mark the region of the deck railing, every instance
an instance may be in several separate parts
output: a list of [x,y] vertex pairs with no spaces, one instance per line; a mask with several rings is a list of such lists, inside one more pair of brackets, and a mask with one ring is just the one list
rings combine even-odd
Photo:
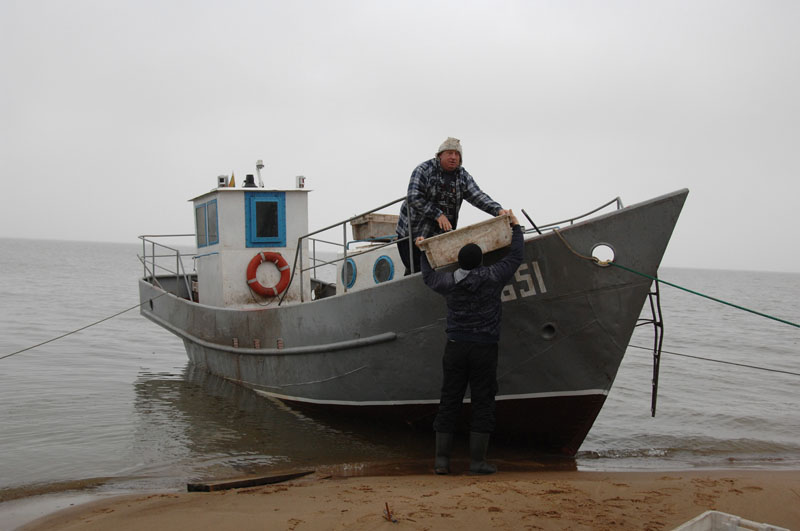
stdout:
[[156,239],[194,238],[195,234],[173,234],[169,235],[142,235],[138,237],[142,242],[142,255],[137,255],[144,268],[144,278],[149,279],[151,283],[164,289],[157,278],[157,274],[159,270],[175,276],[175,295],[180,295],[178,287],[183,283],[189,298],[192,298],[192,288],[190,279],[183,262],[186,258],[197,258],[196,254],[182,252],[177,248],[156,241]]
[[[305,286],[305,273],[312,271],[315,276],[317,268],[327,266],[334,266],[340,262],[346,264],[350,244],[356,241],[362,242],[371,240],[348,240],[348,225],[353,221],[396,204],[406,199],[402,197],[342,221],[299,237],[292,270],[292,276],[290,280],[290,286],[294,279],[295,275],[299,270],[299,281],[301,286]],[[330,260],[317,258],[317,243],[334,246],[341,252],[343,256]],[[395,238],[387,242],[384,237],[374,241],[381,244],[373,246],[364,252],[372,253],[391,245],[396,245],[398,241],[411,241],[412,235],[405,238],[397,239]],[[341,226],[342,241],[333,241],[316,237],[328,231],[338,230]],[[303,245],[306,240],[310,243],[309,258],[310,266],[303,266]],[[300,289],[301,302],[304,302],[304,290]],[[347,292],[347,283],[343,281],[343,290]],[[279,304],[283,302],[288,289],[281,298]]]
[[[298,271],[300,285],[305,286],[305,274],[312,270],[312,276],[316,277],[318,267],[335,266],[340,262],[346,263],[350,244],[369,240],[348,240],[348,224],[358,219],[389,207],[407,199],[402,197],[342,221],[299,237],[290,282],[292,284]],[[170,235],[143,235],[138,237],[142,242],[142,255],[138,256],[144,268],[144,278],[163,289],[157,278],[157,272],[161,270],[175,276],[175,293],[182,282],[190,299],[192,295],[191,277],[186,271],[183,261],[188,258],[195,259],[206,255],[183,252],[175,247],[161,243],[155,239],[195,238],[195,234],[172,234]],[[613,204],[618,210],[624,207],[621,198],[617,197],[586,213],[560,221],[537,226],[528,218],[533,227],[526,230],[525,233],[551,231],[566,225],[571,225],[580,220],[588,217]],[[387,242],[385,237],[375,240],[376,244],[361,252],[372,253],[399,242],[406,242],[409,246],[409,256],[412,256],[414,233],[407,237],[394,238]],[[332,260],[318,258],[317,243],[333,246],[341,252],[341,256]],[[341,241],[332,241],[317,236],[341,227]],[[310,243],[309,258],[310,266],[297,266],[303,263],[303,245],[306,241]],[[300,289],[300,301],[305,302],[304,290]],[[286,289],[280,299],[281,304],[289,290]],[[343,282],[344,292],[348,290],[347,283]]]
[[[304,286],[304,274],[309,271],[313,271],[315,276],[317,268],[336,264],[340,262],[346,263],[349,246],[354,241],[367,241],[365,240],[354,240],[348,241],[347,232],[347,226],[353,221],[389,207],[407,199],[405,196],[337,223],[310,233],[299,238],[290,281],[290,286],[294,279],[295,273],[299,270],[299,285]],[[624,208],[621,198],[617,197],[586,213],[560,221],[547,224],[537,227],[532,220],[528,218],[533,226],[524,232],[529,233],[536,231],[540,234],[544,231],[551,231],[566,225],[571,225],[580,220],[588,217],[614,204],[617,210]],[[341,248],[342,256],[333,260],[318,259],[316,246],[317,242]],[[364,252],[374,252],[390,245],[396,245],[400,242],[407,242],[409,246],[409,256],[413,256],[412,250],[414,236],[409,225],[409,236],[402,238],[397,238],[377,246],[372,247]],[[315,238],[316,235],[332,230],[341,227],[342,243]],[[304,239],[311,243],[309,260],[311,264],[307,267],[298,267],[298,263],[303,265],[303,245]],[[343,290],[347,292],[347,283],[343,281]],[[279,305],[283,302],[287,289],[279,301]],[[304,293],[301,288],[301,302],[304,302]],[[412,259],[411,264],[411,273],[414,272]],[[385,237],[377,241],[385,242]]]
[[588,212],[575,217],[560,221],[546,224],[538,227],[539,231],[557,229],[564,225],[572,225],[577,221],[588,217],[613,204],[615,204],[617,210],[624,208],[624,206],[620,197],[617,197]]

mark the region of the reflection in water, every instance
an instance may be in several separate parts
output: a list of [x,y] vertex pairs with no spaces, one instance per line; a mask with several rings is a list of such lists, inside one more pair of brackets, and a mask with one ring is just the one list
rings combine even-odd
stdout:
[[[136,384],[135,410],[138,417],[134,449],[138,462],[151,463],[150,472],[160,476],[167,469],[167,475],[197,479],[201,477],[220,477],[359,461],[396,460],[414,456],[413,446],[372,439],[376,434],[346,432],[296,413],[279,402],[266,399],[245,388],[188,365],[180,379],[144,373]],[[426,444],[425,438],[416,437],[418,444]],[[148,473],[147,467],[136,472]],[[413,439],[404,442],[413,443]]]
[[[188,364],[179,378],[168,374],[142,373],[135,385],[136,434],[134,441],[132,461],[143,465],[129,472],[137,477],[148,476],[149,485],[157,478],[172,483],[301,469],[318,469],[337,475],[428,473],[432,463],[433,432],[411,430],[405,426],[365,424],[342,418],[311,418],[294,410],[282,402],[262,397],[247,389]],[[560,460],[556,463],[532,462],[516,450],[493,448],[490,457],[500,461],[504,470],[548,467],[575,468],[574,460]],[[461,458],[467,467],[466,438],[454,453],[454,469]]]

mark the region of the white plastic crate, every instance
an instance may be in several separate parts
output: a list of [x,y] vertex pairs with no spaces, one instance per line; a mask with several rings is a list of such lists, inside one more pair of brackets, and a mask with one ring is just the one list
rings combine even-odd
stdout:
[[504,214],[466,227],[427,238],[420,243],[420,247],[426,254],[429,264],[435,269],[458,261],[458,253],[463,246],[469,243],[474,243],[481,247],[482,251],[486,253],[510,245],[512,233],[508,214]]
[[674,529],[674,531],[772,531],[789,531],[788,529],[764,523],[759,523],[744,519],[738,516],[716,511],[707,511]]
[[354,240],[380,241],[390,241],[396,237],[396,227],[399,217],[398,215],[382,214],[373,213],[362,216],[351,221],[351,225],[353,233]]

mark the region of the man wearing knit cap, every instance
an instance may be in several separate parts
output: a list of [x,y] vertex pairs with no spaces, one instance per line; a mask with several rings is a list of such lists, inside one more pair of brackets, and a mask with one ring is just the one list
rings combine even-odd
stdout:
[[[402,204],[396,230],[398,235],[398,250],[406,269],[405,274],[420,271],[420,250],[409,243],[408,236],[413,240],[420,236],[425,238],[457,228],[458,216],[462,201],[466,200],[476,207],[494,216],[505,213],[501,206],[479,188],[472,177],[462,166],[462,147],[459,139],[448,137],[440,146],[435,157],[418,165],[412,173],[407,191],[407,198]],[[408,257],[411,249],[413,261]]]
[[[523,261],[523,234],[515,215],[509,210],[512,233],[510,252],[501,260],[489,266],[482,266],[482,249],[473,242],[463,246],[458,255],[459,270],[451,271],[432,271],[424,253],[421,258],[421,269],[424,283],[447,299],[447,341],[442,361],[443,374],[439,410],[433,425],[436,436],[436,448],[434,469],[437,474],[449,474],[449,465],[455,430],[466,389],[469,384],[471,399],[470,440],[470,472],[474,474],[492,474],[497,468],[485,460],[490,436],[495,426],[495,397],[498,387],[496,377],[502,312],[502,291]],[[418,245],[422,238],[418,237],[414,243]]]

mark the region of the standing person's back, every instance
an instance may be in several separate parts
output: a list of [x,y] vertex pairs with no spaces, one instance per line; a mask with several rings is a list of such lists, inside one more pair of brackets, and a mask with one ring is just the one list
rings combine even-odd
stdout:
[[437,474],[449,473],[449,458],[452,447],[454,433],[467,385],[470,386],[472,409],[470,428],[471,473],[487,474],[495,472],[496,468],[485,461],[490,434],[494,431],[495,421],[494,414],[497,389],[496,373],[502,313],[501,298],[502,291],[523,260],[523,237],[521,228],[513,212],[509,211],[512,227],[512,240],[510,254],[491,266],[482,266],[482,250],[475,244],[467,244],[459,252],[459,268],[454,272],[438,272],[431,269],[426,257],[422,254],[421,265],[423,279],[428,286],[446,297],[448,310],[447,323],[447,342],[443,359],[443,379],[439,410],[434,425],[436,436],[436,453],[435,470]]

